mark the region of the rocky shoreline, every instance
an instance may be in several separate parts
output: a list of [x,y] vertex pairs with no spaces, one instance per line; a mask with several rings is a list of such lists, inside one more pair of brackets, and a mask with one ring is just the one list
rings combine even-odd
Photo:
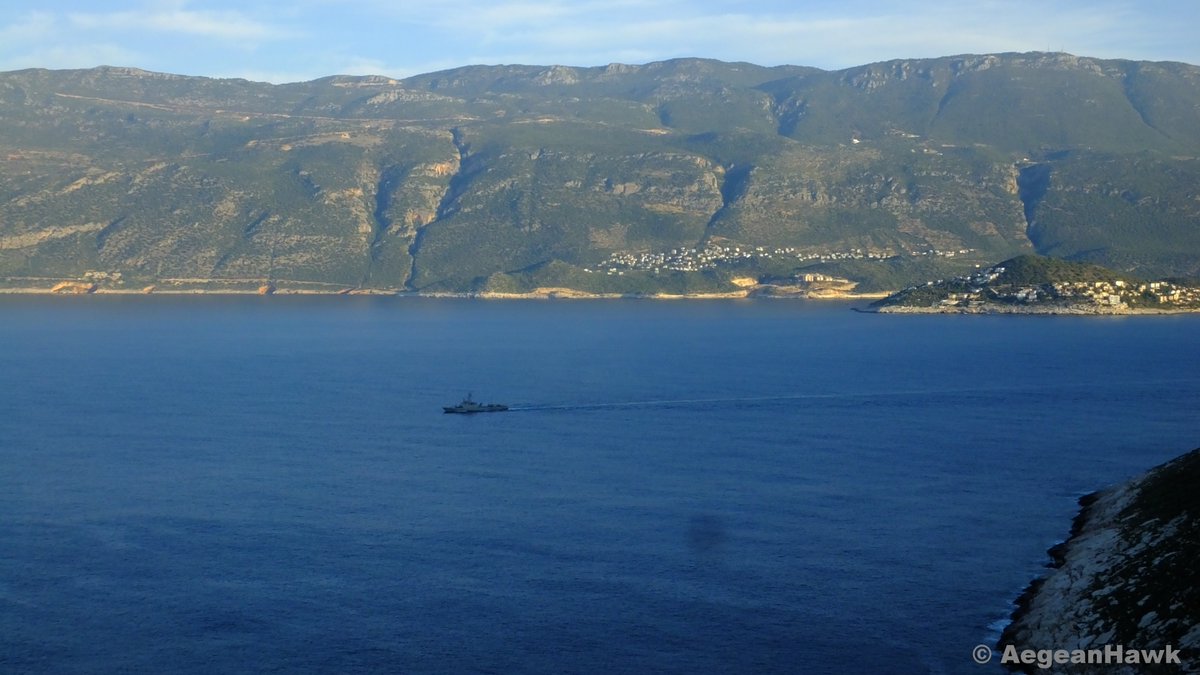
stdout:
[[1142,314],[1168,314],[1200,312],[1200,284],[1182,279],[1142,280],[1096,265],[1034,255],[1022,255],[970,274],[909,287],[873,304],[872,310],[883,313],[1119,315]]
[[67,286],[59,285],[52,287],[0,288],[0,295],[38,295],[67,296],[92,295],[238,295],[363,295],[429,298],[462,298],[498,300],[559,299],[660,299],[664,300],[687,299],[716,299],[773,298],[819,300],[872,300],[885,297],[885,293],[834,292],[827,290],[796,290],[773,286],[758,286],[723,292],[680,294],[655,292],[633,293],[595,293],[566,288],[538,288],[528,292],[413,292],[396,289],[310,288],[298,288],[265,284],[256,288],[218,288],[151,286],[139,289],[117,289],[87,284],[74,284]]
[[992,303],[969,307],[949,306],[932,306],[928,307],[896,305],[873,307],[863,311],[887,314],[962,314],[985,315],[1073,315],[1106,316],[1179,314],[1200,312],[1200,308],[1138,308],[1094,305],[1008,305]]
[[[1031,583],[1018,599],[1011,623],[1004,629],[998,645],[998,655],[1007,649],[1076,652],[1119,646],[1125,650],[1156,650],[1170,647],[1179,651],[1180,664],[1129,663],[1098,667],[1105,673],[1200,673],[1200,579],[1194,567],[1200,556],[1200,493],[1195,487],[1200,481],[1200,448],[1160,466],[1128,482],[1082,497],[1068,540],[1049,549],[1051,573]],[[1010,670],[1029,673],[1098,673],[1096,664],[1055,664],[1046,669],[1037,663],[1005,663]]]

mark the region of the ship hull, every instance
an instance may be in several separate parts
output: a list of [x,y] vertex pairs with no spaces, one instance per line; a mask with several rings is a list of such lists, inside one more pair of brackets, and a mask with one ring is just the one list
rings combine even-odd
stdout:
[[499,405],[490,405],[468,408],[461,406],[444,407],[444,414],[471,414],[491,412],[501,412],[509,410],[507,406]]
[[508,406],[501,404],[482,404],[474,401],[472,395],[468,394],[460,404],[453,406],[444,406],[443,409],[445,414],[469,414],[489,412],[497,412],[508,411]]

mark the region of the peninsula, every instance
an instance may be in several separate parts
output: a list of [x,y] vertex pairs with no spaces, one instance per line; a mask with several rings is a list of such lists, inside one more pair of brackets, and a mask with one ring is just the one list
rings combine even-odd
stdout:
[[883,313],[1063,314],[1119,314],[1200,312],[1200,284],[1185,279],[1145,281],[1092,264],[1079,263],[1033,255],[1024,255],[952,279],[932,281],[902,290],[872,304],[870,310]]

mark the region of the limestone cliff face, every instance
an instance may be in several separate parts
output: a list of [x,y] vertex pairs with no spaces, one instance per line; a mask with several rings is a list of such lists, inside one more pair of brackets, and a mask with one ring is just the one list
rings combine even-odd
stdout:
[[933,150],[907,138],[888,139],[896,145],[911,145],[903,162],[895,162],[894,148],[865,142],[837,148],[788,148],[753,168],[733,201],[714,224],[714,233],[736,241],[762,246],[782,241],[814,251],[858,248],[889,254],[935,249],[1029,250],[1029,243],[1011,166],[966,161],[961,155]]
[[1020,650],[1075,650],[1102,649],[1107,645],[1123,645],[1125,649],[1150,650],[1171,646],[1179,651],[1180,665],[1056,665],[1047,671],[1030,664],[1013,669],[1025,672],[1088,673],[1200,672],[1200,527],[1200,448],[1128,482],[1084,497],[1069,540],[1051,549],[1053,571],[1043,579],[1034,582],[1020,599],[1012,622],[1001,637],[1000,650],[1011,644]]

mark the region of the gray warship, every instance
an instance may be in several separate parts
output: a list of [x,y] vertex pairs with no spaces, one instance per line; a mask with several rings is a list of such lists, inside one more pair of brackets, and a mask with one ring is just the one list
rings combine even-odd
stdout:
[[509,410],[508,406],[500,404],[482,404],[475,402],[472,398],[473,394],[468,394],[459,405],[443,407],[444,413],[449,414],[468,414],[490,412],[500,412]]

